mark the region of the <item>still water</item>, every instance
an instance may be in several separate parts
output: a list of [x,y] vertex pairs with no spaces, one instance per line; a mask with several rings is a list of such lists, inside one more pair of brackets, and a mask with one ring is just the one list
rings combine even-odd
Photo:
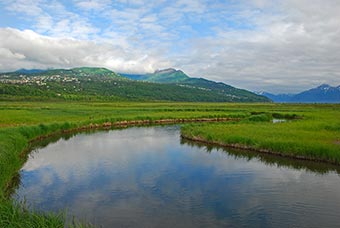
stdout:
[[180,140],[180,129],[176,126],[161,127],[133,128],[80,134],[56,140],[33,151],[20,173],[20,183],[13,196],[18,201],[25,201],[30,206],[45,211],[57,211],[66,209],[68,214],[101,227],[314,227],[340,227],[340,183],[339,168],[315,163],[289,160],[276,157],[238,151],[226,151],[220,148],[213,148]]

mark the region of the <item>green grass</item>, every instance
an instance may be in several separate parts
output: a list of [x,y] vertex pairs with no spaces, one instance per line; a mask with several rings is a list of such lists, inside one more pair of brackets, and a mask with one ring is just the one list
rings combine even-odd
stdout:
[[66,223],[68,228],[89,228],[94,226],[80,223],[74,219],[73,221],[67,222],[66,215],[65,213],[46,213],[37,212],[32,210],[28,210],[26,206],[23,206],[23,204],[19,204],[13,203],[9,201],[4,201],[0,203],[0,227],[13,228],[44,228],[48,227],[57,228],[64,228]]
[[[257,149],[266,149],[295,156],[301,156],[330,161],[340,164],[340,105],[304,105],[260,103],[256,104],[224,103],[182,103],[153,102],[146,103],[126,102],[13,102],[0,102],[0,221],[0,227],[11,227],[7,224],[14,224],[12,227],[63,227],[66,221],[65,216],[39,213],[28,210],[6,198],[20,169],[26,160],[30,141],[41,136],[66,130],[78,128],[85,125],[108,122],[114,122],[122,120],[137,120],[178,119],[228,117],[241,118],[241,122],[220,123],[188,124],[182,127],[182,134],[191,137],[197,137],[210,141],[226,144],[236,144],[248,146]],[[287,122],[274,124],[271,122],[272,118],[282,118],[293,119]],[[73,227],[81,227],[82,224],[74,223]]]
[[246,106],[243,108],[236,108],[240,106],[231,104],[227,105],[219,103],[215,103],[211,104],[207,103],[150,103],[116,102],[108,103],[95,102],[93,103],[85,102],[11,102],[0,102],[0,127],[5,127],[43,124],[67,122],[91,122],[104,119],[111,120],[126,120],[140,118],[144,119],[148,118],[152,119],[167,118],[184,118],[213,117],[217,116],[220,117],[237,116],[239,115],[244,116],[246,112]]
[[[282,114],[278,115],[277,113],[270,115],[277,117],[295,118],[299,116],[286,109],[290,106],[292,110],[304,118],[300,119],[291,120],[281,123],[272,123],[269,115],[273,110],[266,113],[255,114],[244,120],[236,123],[221,123],[193,125],[187,125],[181,129],[183,136],[199,139],[218,144],[240,147],[247,147],[256,150],[268,150],[268,151],[294,157],[302,157],[313,160],[320,160],[340,164],[340,105],[282,105]],[[275,112],[280,111],[278,108]]]
[[50,214],[46,213],[44,214],[38,213],[31,211],[30,212],[21,206],[16,204],[14,206],[11,202],[7,201],[0,204],[0,227],[16,228],[21,227],[57,227],[64,228],[64,216],[61,214]]

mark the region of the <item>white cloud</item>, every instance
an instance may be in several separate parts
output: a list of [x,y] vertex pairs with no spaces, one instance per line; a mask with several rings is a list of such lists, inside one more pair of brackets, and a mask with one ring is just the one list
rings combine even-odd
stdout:
[[[318,0],[312,1],[283,1],[276,10],[281,12],[273,15],[264,12],[260,17],[248,18],[255,28],[250,30],[231,30],[217,29],[219,35],[202,39],[193,39],[191,53],[178,59],[177,66],[196,76],[203,76],[222,81],[241,87],[254,90],[267,90],[273,92],[279,91],[284,92],[295,92],[325,83],[336,85],[340,84],[340,37],[339,25],[340,21],[340,5],[330,1],[326,2]],[[266,1],[256,1],[262,7]]]
[[106,6],[110,4],[110,0],[74,0],[74,3],[80,8],[86,10],[103,10]]
[[67,38],[54,38],[40,35],[30,30],[21,31],[16,29],[5,28],[0,30],[0,56],[5,58],[1,60],[1,67],[2,71],[14,70],[25,67],[26,68],[68,67],[85,66],[99,66],[106,67],[112,70],[122,72],[149,72],[157,69],[160,65],[164,67],[170,66],[168,62],[155,55],[152,50],[147,51],[142,49],[140,50],[134,49],[130,51],[124,48],[118,43],[115,45],[107,43],[102,43],[98,44],[92,41],[86,41]]
[[6,5],[7,5],[6,9],[12,12],[22,13],[26,14],[30,16],[35,16],[39,15],[43,13],[43,11],[39,5],[44,1],[42,0],[16,0],[12,1],[5,1]]

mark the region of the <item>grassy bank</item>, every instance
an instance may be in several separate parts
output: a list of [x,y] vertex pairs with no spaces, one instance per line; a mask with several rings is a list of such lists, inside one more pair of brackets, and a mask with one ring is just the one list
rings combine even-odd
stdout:
[[[252,150],[260,152],[271,153],[296,158],[328,162],[340,165],[340,105],[301,105],[299,106],[290,106],[295,108],[294,112],[299,113],[298,117],[291,112],[281,113],[277,113],[273,110],[266,113],[257,113],[239,122],[231,123],[217,123],[211,124],[189,125],[182,127],[181,132],[183,137],[190,139],[219,145]],[[286,122],[276,123],[271,123],[273,117],[289,118]]]
[[[97,102],[92,103],[74,102],[0,102],[0,222],[0,227],[5,227],[9,224],[17,224],[12,227],[63,227],[65,222],[64,217],[59,215],[48,215],[30,212],[15,204],[6,198],[12,183],[12,178],[16,176],[26,159],[30,141],[42,136],[75,129],[81,129],[85,126],[90,127],[100,127],[104,124],[136,120],[145,120],[149,123],[158,120],[211,118],[235,118],[242,119],[242,122],[226,123],[213,123],[185,125],[182,129],[182,134],[189,137],[202,139],[211,142],[241,145],[256,149],[265,149],[289,154],[295,156],[301,155],[331,161],[340,164],[340,105],[309,105],[279,104],[250,104],[218,103],[147,103],[113,102],[109,103]],[[296,119],[285,123],[271,124],[272,117],[279,118],[290,118]],[[79,227],[79,224],[69,226]],[[31,222],[29,226],[26,222]]]
[[91,228],[92,226],[88,224],[83,224],[75,220],[67,223],[67,226],[65,226],[66,217],[65,213],[46,213],[36,212],[31,210],[27,210],[25,206],[18,204],[12,202],[7,200],[0,203],[0,227],[13,228],[33,228],[37,227],[42,228],[49,227],[58,228],[62,228],[66,227],[71,228]]

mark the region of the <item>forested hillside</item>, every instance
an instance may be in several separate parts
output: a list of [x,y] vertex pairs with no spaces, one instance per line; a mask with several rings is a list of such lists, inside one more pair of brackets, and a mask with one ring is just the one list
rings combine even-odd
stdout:
[[269,101],[269,99],[254,94],[244,90],[233,91],[232,87],[228,87],[230,91],[223,88],[217,90],[206,85],[190,84],[189,80],[187,84],[167,83],[158,83],[143,81],[132,80],[122,76],[104,68],[94,68],[85,67],[66,70],[62,69],[31,72],[26,72],[20,71],[0,74],[0,93],[2,99],[52,99],[75,100],[122,100],[145,101],[184,101],[217,102],[252,102]]

